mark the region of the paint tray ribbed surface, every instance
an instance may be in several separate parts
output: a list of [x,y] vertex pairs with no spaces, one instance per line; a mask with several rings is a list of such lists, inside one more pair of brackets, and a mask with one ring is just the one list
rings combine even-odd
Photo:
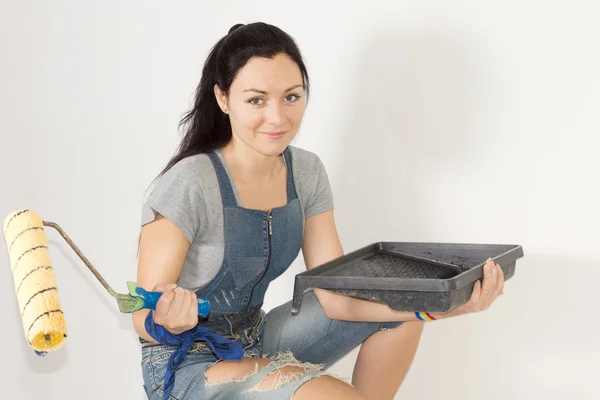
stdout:
[[441,243],[377,242],[359,249],[307,271],[296,275],[291,314],[296,315],[300,312],[303,295],[306,291],[316,288],[325,289],[364,299],[385,303],[395,311],[446,313],[467,302],[471,295],[475,282],[483,278],[483,268],[488,258],[492,258],[503,270],[505,281],[510,279],[515,273],[516,261],[524,255],[521,245]]

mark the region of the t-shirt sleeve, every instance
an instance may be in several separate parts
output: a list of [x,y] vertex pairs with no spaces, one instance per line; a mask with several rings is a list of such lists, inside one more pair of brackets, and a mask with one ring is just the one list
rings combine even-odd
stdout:
[[142,226],[154,220],[158,213],[172,222],[180,229],[187,239],[191,243],[202,224],[205,213],[205,203],[200,180],[198,174],[194,169],[189,160],[185,159],[170,168],[167,172],[158,178],[150,194],[143,204],[142,211]]
[[305,218],[330,210],[334,207],[333,195],[327,172],[323,163],[319,157],[315,156],[315,160],[313,164],[315,170],[311,173],[313,182],[312,189],[308,196],[305,211]]

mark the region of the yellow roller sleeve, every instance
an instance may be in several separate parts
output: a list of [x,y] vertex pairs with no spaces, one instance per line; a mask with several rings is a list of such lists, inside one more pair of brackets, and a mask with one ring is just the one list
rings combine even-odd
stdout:
[[5,218],[3,229],[14,281],[14,286],[25,335],[29,345],[35,350],[45,352],[58,349],[64,342],[67,335],[67,329],[59,297],[56,281],[51,262],[43,222],[39,215],[29,210],[18,210],[10,214]]

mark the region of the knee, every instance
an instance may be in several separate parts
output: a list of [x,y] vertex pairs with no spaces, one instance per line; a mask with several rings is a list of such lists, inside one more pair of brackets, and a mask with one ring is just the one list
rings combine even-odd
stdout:
[[219,362],[207,368],[205,374],[207,386],[214,386],[226,383],[241,383],[245,382],[248,387],[247,392],[262,392],[274,390],[301,377],[309,375],[320,374],[323,368],[322,365],[305,362],[300,362],[289,352],[279,353],[270,358],[245,358],[241,361],[232,361],[228,360]]
[[259,359],[252,359],[244,358],[241,362],[235,361],[222,361],[214,364],[205,370],[205,378],[207,386],[214,386],[226,383],[240,383],[245,381],[250,377],[256,374],[267,365],[267,360]]
[[378,332],[384,335],[387,334],[399,338],[420,338],[423,332],[425,324],[421,321],[407,321],[399,324],[386,324],[382,325]]
[[255,388],[256,391],[261,392],[274,390],[306,374],[309,370],[305,368],[297,366],[283,366],[285,367],[276,368],[267,375],[266,377],[261,380]]
[[380,325],[378,330],[380,331],[391,330],[398,328],[404,324],[406,323],[402,321],[394,321],[392,322],[382,322]]

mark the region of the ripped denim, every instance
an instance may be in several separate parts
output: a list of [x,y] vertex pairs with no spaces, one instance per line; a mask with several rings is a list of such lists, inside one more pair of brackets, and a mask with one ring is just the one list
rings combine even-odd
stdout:
[[[305,293],[300,314],[296,316],[291,316],[291,301],[265,313],[259,306],[235,315],[225,315],[208,324],[208,328],[225,337],[235,340],[243,346],[245,358],[266,358],[270,361],[262,370],[256,363],[254,370],[243,376],[233,377],[216,382],[208,382],[205,376],[206,370],[221,361],[205,342],[195,342],[186,360],[177,370],[174,390],[169,398],[173,400],[196,399],[216,400],[291,399],[296,390],[307,381],[322,375],[331,375],[350,384],[348,379],[325,372],[327,368],[354,349],[376,331],[398,327],[401,322],[379,323],[355,322],[332,320],[326,317],[313,291]],[[145,389],[149,400],[161,400],[163,395],[163,383],[169,357],[175,349],[168,346],[146,344],[142,349],[142,369]],[[282,374],[279,369],[285,366],[301,366],[305,372]],[[261,381],[271,374],[276,374],[272,384],[266,385]]]

